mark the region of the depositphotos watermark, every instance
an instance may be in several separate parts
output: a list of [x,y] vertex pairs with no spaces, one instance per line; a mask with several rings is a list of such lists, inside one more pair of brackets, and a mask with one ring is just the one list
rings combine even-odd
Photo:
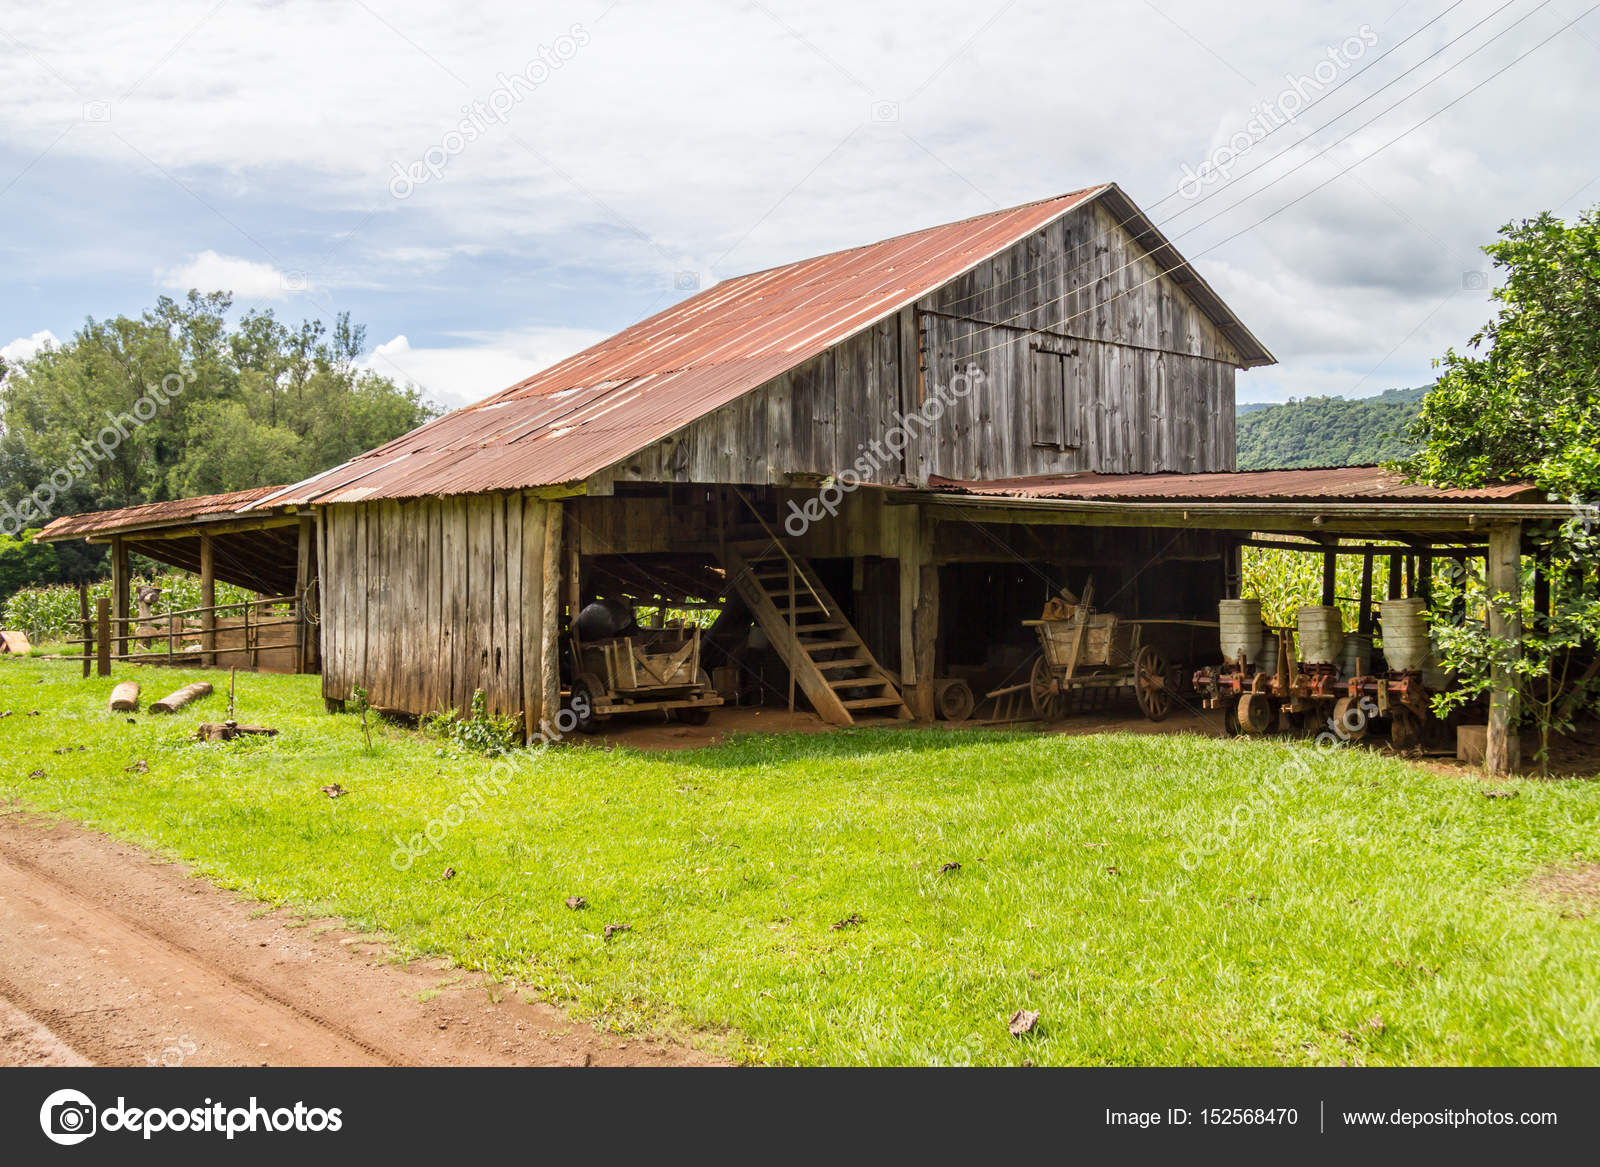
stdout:
[[129,1107],[124,1096],[118,1096],[115,1106],[99,1108],[89,1096],[78,1090],[62,1089],[49,1094],[40,1109],[40,1125],[47,1139],[59,1145],[77,1145],[98,1134],[123,1133],[141,1136],[145,1141],[164,1131],[223,1135],[230,1141],[240,1134],[287,1132],[339,1132],[343,1125],[341,1108],[307,1107],[304,1102],[269,1109],[252,1096],[247,1105],[233,1107],[207,1097],[202,1105],[191,1107],[153,1108]]
[[129,412],[116,414],[107,411],[108,424],[93,438],[82,439],[78,450],[14,506],[0,499],[0,533],[11,537],[34,523],[48,520],[58,497],[91,472],[96,465],[110,460],[120,446],[135,431],[155,418],[160,411],[198,378],[193,369],[185,368],[179,372],[166,374],[158,387],[152,387],[136,401]]
[[895,422],[882,437],[858,446],[858,454],[853,463],[826,482],[815,497],[809,499],[802,505],[791,500],[783,526],[786,533],[797,538],[805,534],[812,524],[835,516],[845,497],[872,479],[884,464],[899,456],[914,437],[927,432],[942,418],[952,402],[969,396],[987,377],[976,364],[969,363],[965,370],[956,372],[946,385],[937,385],[932,395],[911,415],[895,414]]
[[391,866],[400,873],[409,870],[428,850],[439,851],[449,834],[486,806],[490,798],[505,794],[515,771],[522,767],[537,764],[538,756],[534,751],[534,746],[555,744],[578,728],[580,718],[589,712],[584,698],[581,694],[574,699],[571,708],[560,709],[551,725],[548,719],[543,721],[528,748],[501,755],[485,770],[463,781],[461,793],[426,823],[423,830],[406,838],[397,835],[392,838],[397,845],[390,857]]
[[1274,97],[1249,109],[1250,119],[1196,167],[1184,166],[1177,192],[1186,199],[1194,199],[1209,185],[1227,177],[1239,159],[1276,129],[1290,123],[1345,71],[1379,42],[1378,34],[1368,25],[1362,25],[1357,34],[1346,38],[1340,45],[1327,48],[1326,59],[1318,62],[1308,74],[1285,74],[1286,86]]
[[392,163],[394,173],[389,185],[390,194],[399,201],[408,198],[418,186],[440,179],[451,159],[488,132],[491,123],[503,125],[514,108],[542,85],[592,40],[590,34],[581,23],[574,23],[566,33],[556,37],[551,45],[540,45],[536,54],[519,72],[499,73],[496,78],[497,87],[482,99],[459,107],[463,117],[417,160],[404,167],[400,162]]

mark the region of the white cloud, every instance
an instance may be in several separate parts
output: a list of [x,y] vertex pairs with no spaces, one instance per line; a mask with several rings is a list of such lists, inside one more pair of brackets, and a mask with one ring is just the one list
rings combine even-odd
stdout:
[[[160,7],[103,4],[18,6],[0,41],[0,59],[21,83],[0,87],[0,144],[29,159],[49,150],[27,184],[72,158],[166,184],[185,218],[162,257],[218,246],[248,256],[175,281],[283,300],[279,269],[305,267],[325,290],[384,293],[384,333],[432,336],[466,318],[514,328],[521,318],[595,324],[629,316],[641,287],[670,290],[680,269],[726,276],[1106,180],[1117,180],[1159,220],[1185,208],[1170,192],[1213,143],[1370,20],[1380,41],[1340,93],[1249,154],[1239,171],[1256,173],[1170,225],[1180,247],[1284,364],[1248,378],[1265,392],[1339,391],[1377,369],[1361,392],[1426,379],[1427,359],[1464,340],[1487,314],[1461,287],[1500,224],[1549,209],[1569,217],[1598,197],[1591,144],[1600,134],[1600,105],[1590,99],[1600,14],[1589,16],[1500,79],[1490,75],[1571,18],[1550,9],[1501,15],[1436,62],[1423,61],[1484,14],[1491,1],[1450,11],[1401,47],[1435,12],[1397,3],[1381,13],[1347,0],[1188,0],[1181,5],[1098,5],[1087,23],[1063,4],[893,0],[873,5],[816,0],[650,5],[573,0],[559,7],[488,0],[468,14],[424,0],[337,5],[297,0],[252,5],[176,0]],[[524,374],[529,342],[501,338],[391,353],[441,396],[478,396]],[[589,42],[469,140],[453,138],[470,102],[486,102],[578,21]],[[436,170],[402,200],[393,196],[394,169],[429,163]],[[43,273],[59,272],[64,247],[47,238],[22,257]],[[1315,162],[1309,156],[1392,105],[1394,109]],[[1140,45],[1139,81],[1128,82],[1126,45]],[[1071,59],[1072,84],[1040,84]],[[272,243],[272,255],[254,251],[235,230]]]
[[155,273],[158,286],[182,292],[197,288],[202,292],[229,291],[238,299],[282,299],[307,290],[309,282],[304,273],[281,271],[272,265],[207,250],[191,257],[186,263]]
[[605,338],[602,333],[580,329],[550,328],[507,334],[462,337],[466,343],[445,347],[413,347],[404,334],[375,347],[364,364],[377,373],[417,386],[428,399],[450,410],[469,404],[507,387]]
[[27,337],[20,337],[0,347],[0,356],[9,366],[28,360],[46,347],[59,347],[59,341],[49,329],[43,329]]

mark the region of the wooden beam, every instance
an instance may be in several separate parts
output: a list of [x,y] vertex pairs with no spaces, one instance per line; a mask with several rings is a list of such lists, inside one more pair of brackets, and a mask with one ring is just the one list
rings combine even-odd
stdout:
[[1330,549],[1323,552],[1322,576],[1322,598],[1321,602],[1323,606],[1333,606],[1337,598],[1337,555],[1336,550]]
[[940,619],[939,568],[934,563],[922,562],[920,566],[918,594],[912,620],[913,651],[917,683],[910,689],[902,688],[902,696],[917,721],[932,722],[936,715],[935,675],[937,658],[937,636]]
[[95,635],[96,667],[96,676],[105,677],[111,675],[111,601],[104,597],[96,599],[96,631]]
[[298,636],[297,672],[304,674],[314,671],[316,648],[315,632],[310,617],[315,605],[314,589],[315,579],[316,519],[311,513],[299,516],[298,545],[295,594],[297,598],[295,610],[300,622]]
[[1402,597],[1402,567],[1403,555],[1399,553],[1391,553],[1388,558],[1387,599],[1398,599]]
[[1521,647],[1520,577],[1521,523],[1511,523],[1491,528],[1488,560],[1489,630],[1495,640],[1507,646],[1508,659],[1496,664],[1491,692],[1485,761],[1486,767],[1492,774],[1505,774],[1511,770],[1516,760],[1513,754],[1513,733],[1518,714],[1516,684],[1513,668]]
[[213,540],[210,533],[200,535],[200,606],[206,610],[201,613],[203,651],[201,659],[203,667],[212,667],[215,663],[215,554]]
[[180,525],[167,526],[155,525],[139,525],[122,528],[117,532],[93,533],[82,536],[87,543],[112,543],[116,538],[127,537],[145,541],[192,538],[203,532],[214,534],[238,533],[293,526],[298,521],[295,515],[263,516],[257,519],[210,522],[186,522]]
[[1358,633],[1362,635],[1371,635],[1373,628],[1372,604],[1373,592],[1374,556],[1369,549],[1363,556],[1358,615]]
[[90,660],[93,650],[93,627],[90,620],[87,583],[80,583],[78,588],[81,634],[84,641],[83,653],[82,675],[86,680],[90,674]]
[[115,626],[116,651],[119,655],[126,653],[128,648],[127,637],[131,587],[131,577],[127,544],[119,535],[113,540],[111,550],[112,588],[112,616]]

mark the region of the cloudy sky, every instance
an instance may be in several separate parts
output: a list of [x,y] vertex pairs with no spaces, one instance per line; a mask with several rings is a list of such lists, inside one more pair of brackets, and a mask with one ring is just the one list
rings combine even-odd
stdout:
[[1370,3],[1141,0],[851,0],[529,0],[463,5],[400,0],[176,0],[158,5],[0,2],[0,352],[21,357],[93,317],[139,312],[162,293],[217,288],[294,320],[348,310],[368,327],[372,364],[451,406],[485,395],[720,278],[1113,179],[1158,220],[1282,364],[1240,375],[1242,402],[1317,393],[1365,394],[1428,381],[1430,360],[1488,318],[1480,247],[1502,223],[1548,209],[1569,217],[1600,202],[1600,15],[1589,0],[1380,0]]

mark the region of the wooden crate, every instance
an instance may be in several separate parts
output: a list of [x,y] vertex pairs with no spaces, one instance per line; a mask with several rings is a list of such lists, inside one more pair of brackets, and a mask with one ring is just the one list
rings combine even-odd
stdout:
[[[1088,617],[1082,630],[1082,641],[1077,654],[1076,667],[1126,666],[1131,663],[1133,654],[1133,626],[1120,622],[1116,613],[1095,613]],[[1042,621],[1036,622],[1042,650],[1049,666],[1054,669],[1065,669],[1071,659],[1074,640],[1079,634],[1079,625],[1076,619]]]

